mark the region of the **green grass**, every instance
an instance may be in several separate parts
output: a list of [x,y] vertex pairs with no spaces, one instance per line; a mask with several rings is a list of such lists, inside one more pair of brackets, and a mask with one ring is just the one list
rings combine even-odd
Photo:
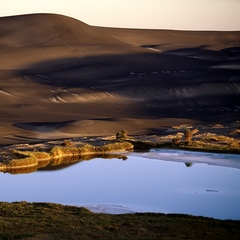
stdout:
[[121,215],[99,214],[92,213],[84,208],[48,203],[36,203],[18,202],[10,203],[0,202],[0,239],[130,239],[219,239],[239,239],[240,233],[240,221],[223,221],[209,218],[172,214],[168,215],[162,214],[148,213],[126,214]]

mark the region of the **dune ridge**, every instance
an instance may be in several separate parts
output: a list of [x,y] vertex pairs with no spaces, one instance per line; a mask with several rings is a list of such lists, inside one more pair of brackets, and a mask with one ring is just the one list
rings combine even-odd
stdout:
[[31,14],[27,15],[21,15],[17,16],[5,17],[0,18],[0,27],[1,33],[0,46],[5,48],[32,47],[61,46],[80,44],[102,44],[100,43],[109,44],[113,44],[114,40],[109,36],[100,31],[96,27],[90,26],[78,20],[66,16],[55,14]]
[[0,131],[0,144],[39,141],[52,138],[62,138],[72,136],[87,136],[112,135],[122,129],[127,129],[130,134],[149,134],[158,133],[163,128],[178,124],[206,124],[216,122],[227,123],[239,120],[240,103],[239,99],[240,89],[240,32],[217,32],[132,29],[120,29],[91,26],[78,20],[65,16],[54,14],[31,14],[0,18]]

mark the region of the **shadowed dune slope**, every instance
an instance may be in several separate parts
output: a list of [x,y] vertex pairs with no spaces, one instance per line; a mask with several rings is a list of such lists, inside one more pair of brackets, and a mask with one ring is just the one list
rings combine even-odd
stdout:
[[199,32],[160,30],[115,29],[90,26],[80,21],[64,16],[52,14],[34,14],[0,18],[0,143],[8,143],[38,141],[43,139],[93,135],[110,135],[121,129],[127,129],[130,134],[148,134],[158,132],[160,128],[178,124],[210,122],[225,122],[239,120],[240,106],[240,32]]

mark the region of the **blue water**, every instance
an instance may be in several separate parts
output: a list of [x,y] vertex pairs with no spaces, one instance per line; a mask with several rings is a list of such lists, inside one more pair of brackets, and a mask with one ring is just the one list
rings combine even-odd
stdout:
[[88,161],[83,161],[63,169],[53,171],[43,170],[28,174],[20,174],[16,175],[0,173],[1,188],[0,201],[7,201],[50,202],[82,206],[85,206],[94,211],[101,212],[119,213],[126,212],[145,212],[180,213],[224,219],[236,219],[240,220],[240,155],[220,154],[192,152],[172,150],[151,150],[153,151],[142,153],[131,153],[127,154],[128,159],[124,161],[117,159],[96,159]]

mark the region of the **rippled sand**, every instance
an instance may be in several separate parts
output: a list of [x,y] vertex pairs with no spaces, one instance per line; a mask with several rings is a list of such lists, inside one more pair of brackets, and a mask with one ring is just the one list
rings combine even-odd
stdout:
[[159,133],[163,127],[181,124],[226,123],[238,120],[240,108],[239,96],[240,90],[239,82],[240,78],[239,70],[240,56],[240,32],[215,32],[119,29],[95,27],[65,16],[50,14],[35,14],[0,18],[0,117],[0,144],[40,141],[47,139],[53,139],[80,136],[98,136],[113,135],[121,129],[127,129],[131,135],[154,134]]

